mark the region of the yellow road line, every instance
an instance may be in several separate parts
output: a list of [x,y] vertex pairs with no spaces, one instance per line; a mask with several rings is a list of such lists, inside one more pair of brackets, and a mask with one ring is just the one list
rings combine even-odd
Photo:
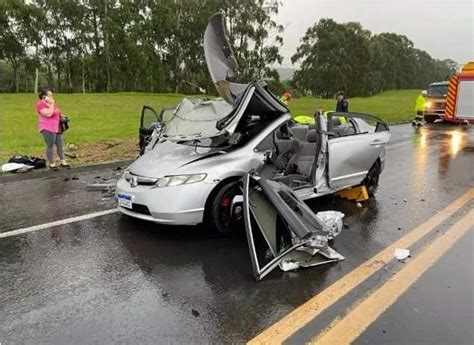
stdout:
[[393,259],[393,253],[396,248],[408,248],[452,215],[472,199],[474,198],[474,188],[470,188],[467,192],[457,199],[444,209],[408,233],[400,239],[380,252],[316,295],[302,305],[274,324],[253,339],[249,341],[249,344],[276,344],[280,343],[289,337],[337,301],[380,269],[388,262]]
[[319,335],[314,344],[320,345],[327,344],[331,345],[340,344],[349,344],[353,341],[386,310],[428,269],[449,249],[470,229],[474,229],[474,208],[445,233],[430,244],[419,254],[412,260],[408,263],[388,281],[371,294],[344,317],[330,326],[326,331]]

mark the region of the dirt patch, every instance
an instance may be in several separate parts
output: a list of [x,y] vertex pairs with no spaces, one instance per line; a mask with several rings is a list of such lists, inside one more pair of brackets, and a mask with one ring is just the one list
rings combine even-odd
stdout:
[[[97,143],[86,143],[77,145],[77,149],[73,150],[69,148],[69,143],[65,143],[65,153],[77,154],[77,158],[65,157],[72,166],[80,166],[100,163],[114,161],[132,159],[138,157],[139,154],[138,141],[134,139],[132,140],[114,140]],[[25,154],[31,157],[38,157],[45,158],[44,149],[36,149],[32,150],[27,150],[27,152],[21,152],[21,154]],[[9,157],[14,154],[9,152],[4,155],[3,160],[7,161]],[[57,155],[55,155],[55,159],[58,160]]]
[[77,158],[67,158],[72,165],[85,165],[110,161],[130,159],[136,158],[138,155],[138,144],[136,140],[125,140],[121,141],[118,140],[114,141],[110,141],[98,143],[83,144],[79,145],[77,150],[66,150],[66,152],[77,153]]

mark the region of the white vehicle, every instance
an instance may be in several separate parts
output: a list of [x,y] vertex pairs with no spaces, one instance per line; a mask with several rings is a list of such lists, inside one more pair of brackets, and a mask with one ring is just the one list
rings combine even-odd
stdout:
[[118,210],[125,215],[162,224],[189,225],[207,222],[222,234],[230,233],[236,220],[242,219],[242,194],[240,180],[250,172],[257,172],[262,177],[281,182],[293,189],[296,196],[302,200],[317,197],[349,187],[365,184],[371,196],[375,193],[384,164],[385,147],[390,137],[388,126],[381,120],[369,115],[357,113],[329,113],[327,117],[317,116],[315,126],[296,125],[291,119],[288,109],[269,91],[264,81],[258,81],[248,84],[233,83],[237,65],[225,33],[222,14],[212,16],[205,33],[204,40],[205,56],[211,76],[222,98],[214,100],[194,99],[185,98],[177,108],[165,109],[159,114],[149,107],[143,108],[140,132],[140,140],[143,155],[127,168],[117,185]]

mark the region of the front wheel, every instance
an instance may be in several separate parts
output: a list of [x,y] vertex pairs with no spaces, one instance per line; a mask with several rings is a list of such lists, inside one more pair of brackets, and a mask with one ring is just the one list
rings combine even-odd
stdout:
[[364,178],[363,184],[366,187],[369,197],[373,197],[375,194],[378,188],[379,183],[379,179],[381,171],[380,161],[378,159],[371,168],[367,174],[365,180]]
[[434,115],[426,115],[425,114],[424,119],[427,123],[431,123],[435,122],[436,119],[438,119],[438,116]]
[[232,234],[235,230],[241,219],[242,215],[242,206],[234,203],[236,196],[242,194],[239,181],[233,181],[221,187],[215,196],[210,206],[209,219],[210,224],[215,232],[219,235],[224,235],[224,236]]

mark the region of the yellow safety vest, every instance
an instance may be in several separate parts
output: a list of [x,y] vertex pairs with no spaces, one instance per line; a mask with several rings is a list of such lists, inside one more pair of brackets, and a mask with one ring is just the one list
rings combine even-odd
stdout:
[[[335,117],[339,118],[339,119],[341,123],[341,125],[343,124],[347,124],[347,122],[348,122],[346,117],[342,115],[338,115],[340,116],[333,116],[334,119]],[[328,116],[329,111],[327,111],[323,113],[323,115],[327,120],[327,114]]]
[[281,96],[280,99],[281,102],[287,106],[288,106],[288,100],[285,98],[287,97]]
[[[294,117],[293,116],[294,121],[300,124],[306,124],[308,125],[315,124],[315,119],[313,116],[299,115]],[[335,116],[338,117],[340,120],[341,124],[347,124],[348,121],[347,120],[345,116]],[[323,115],[327,120],[328,111],[327,111],[323,113]]]
[[303,115],[300,115],[293,117],[294,121],[295,121],[300,124],[306,124],[308,125],[315,124],[315,120],[314,117],[310,116]]
[[426,100],[424,96],[423,95],[419,95],[416,101],[415,111],[423,111],[425,110],[425,106]]

